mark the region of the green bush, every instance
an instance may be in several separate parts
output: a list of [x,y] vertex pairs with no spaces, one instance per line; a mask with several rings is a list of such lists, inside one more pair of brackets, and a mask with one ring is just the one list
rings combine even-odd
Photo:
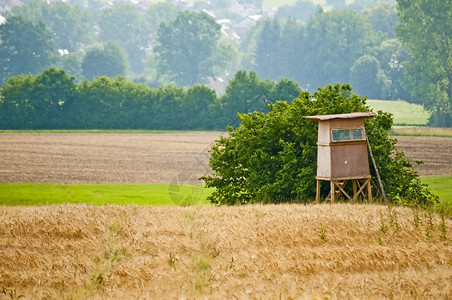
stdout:
[[[201,177],[208,187],[216,187],[215,191],[210,195],[209,200],[215,204],[243,204],[255,202],[308,202],[315,198],[317,142],[317,123],[308,121],[304,116],[361,112],[370,112],[371,110],[366,104],[366,98],[362,98],[353,93],[349,85],[337,84],[333,86],[329,85],[312,94],[304,92],[290,104],[282,100],[269,106],[270,111],[266,114],[259,112],[238,115],[242,123],[235,129],[228,126],[229,136],[220,138],[210,149],[211,157],[209,163],[213,171],[212,175]],[[392,118],[390,114],[379,111],[377,116],[366,120],[365,126],[375,160],[390,202],[426,206],[436,203],[437,199],[421,182],[410,161],[395,146],[396,140],[388,137],[388,131],[392,125]],[[329,190],[325,186],[321,192],[325,197]],[[372,169],[372,175],[375,182],[375,173]]]

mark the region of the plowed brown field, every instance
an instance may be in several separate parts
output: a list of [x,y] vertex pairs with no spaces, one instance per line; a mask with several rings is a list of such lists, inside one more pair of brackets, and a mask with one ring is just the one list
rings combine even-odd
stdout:
[[[209,172],[207,149],[220,136],[220,132],[192,132],[187,133],[153,134],[121,134],[99,133],[94,134],[80,133],[0,133],[0,182],[23,182],[72,184],[85,183],[116,183],[120,184],[131,183],[137,184],[146,183],[177,183],[200,184],[199,177]],[[411,159],[424,161],[424,165],[415,165],[421,175],[452,175],[452,138],[398,137],[398,146]]]
[[367,205],[334,204],[330,205],[254,205],[235,207],[198,206],[194,207],[157,207],[69,205],[34,207],[0,207],[0,299],[20,298],[32,299],[315,299],[449,299],[452,292],[452,221],[422,212],[415,213],[411,209],[400,207],[389,209],[383,206]]

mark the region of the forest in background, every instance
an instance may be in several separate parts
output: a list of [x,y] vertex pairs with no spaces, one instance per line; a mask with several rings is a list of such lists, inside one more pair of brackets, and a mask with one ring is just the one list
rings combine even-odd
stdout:
[[[359,1],[329,0],[322,6],[309,1],[299,1],[272,9],[263,6],[263,0],[243,0],[239,1],[221,0],[205,2],[168,1],[153,4],[143,1],[124,1],[113,3],[102,1],[86,1],[80,0],[47,2],[32,0],[4,12],[5,19],[0,27],[0,80],[5,88],[8,79],[21,74],[31,74],[35,76],[51,66],[65,71],[77,84],[88,85],[101,75],[113,78],[120,76],[126,80],[156,89],[170,85],[190,89],[199,84],[205,84],[223,98],[230,80],[244,70],[253,70],[259,78],[277,82],[283,78],[294,82],[303,90],[314,91],[319,87],[335,83],[350,83],[357,95],[390,100],[402,99],[421,104],[433,114],[431,125],[451,126],[451,87],[446,86],[449,69],[437,71],[444,60],[433,54],[428,66],[416,64],[421,60],[411,56],[417,51],[409,47],[410,34],[416,33],[408,21],[401,25],[399,19],[413,15],[416,11],[397,12],[405,1],[381,1],[375,0]],[[245,106],[259,96],[259,92],[252,97],[235,99]],[[416,88],[424,75],[432,80],[426,81],[422,89]],[[440,19],[441,4],[435,6],[435,21]],[[407,66],[416,76],[405,76]],[[403,43],[395,31],[400,26],[399,34],[407,40]],[[426,70],[430,65],[431,73],[415,71]],[[277,99],[292,100],[281,95]],[[424,0],[418,0],[420,10]],[[5,89],[1,93],[4,102]],[[436,28],[428,28],[431,33]],[[425,52],[429,46],[424,44]]]

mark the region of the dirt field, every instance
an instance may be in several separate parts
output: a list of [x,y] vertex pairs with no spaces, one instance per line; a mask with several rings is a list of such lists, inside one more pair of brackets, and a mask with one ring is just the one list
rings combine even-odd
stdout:
[[[93,183],[144,184],[148,183],[202,184],[197,178],[209,172],[207,149],[219,136],[220,132],[194,132],[188,133],[154,134],[110,134],[106,133],[86,134],[73,133],[67,134],[49,133],[0,133],[0,182],[25,182],[75,184]],[[416,166],[421,175],[452,175],[452,138],[398,137],[400,149],[404,151],[408,157],[417,160],[423,160],[425,164]]]
[[113,134],[103,133],[95,134],[73,133],[67,134],[49,133],[38,133],[0,134],[0,182],[24,182],[74,184],[105,183],[130,184],[176,183],[185,184],[200,184],[199,177],[209,172],[207,149],[221,133],[215,132],[196,132],[194,133],[147,134]]
[[97,206],[77,205],[27,207],[0,207],[0,299],[101,299],[449,299],[452,294],[452,221],[402,207],[390,209],[383,206],[373,205],[334,204],[330,205],[253,205],[237,207],[216,206],[174,207]]
[[397,136],[398,143],[397,146],[399,150],[403,151],[407,157],[413,160],[423,160],[423,164],[415,165],[415,167],[419,172],[421,176],[452,176],[452,138],[422,137]]

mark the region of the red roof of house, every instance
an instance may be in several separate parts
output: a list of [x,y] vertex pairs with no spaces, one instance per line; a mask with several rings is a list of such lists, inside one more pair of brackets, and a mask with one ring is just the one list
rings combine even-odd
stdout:
[[324,121],[334,119],[345,119],[362,118],[373,117],[377,115],[376,113],[354,112],[356,113],[338,114],[327,115],[307,116],[302,117],[305,118],[309,119],[313,121]]

